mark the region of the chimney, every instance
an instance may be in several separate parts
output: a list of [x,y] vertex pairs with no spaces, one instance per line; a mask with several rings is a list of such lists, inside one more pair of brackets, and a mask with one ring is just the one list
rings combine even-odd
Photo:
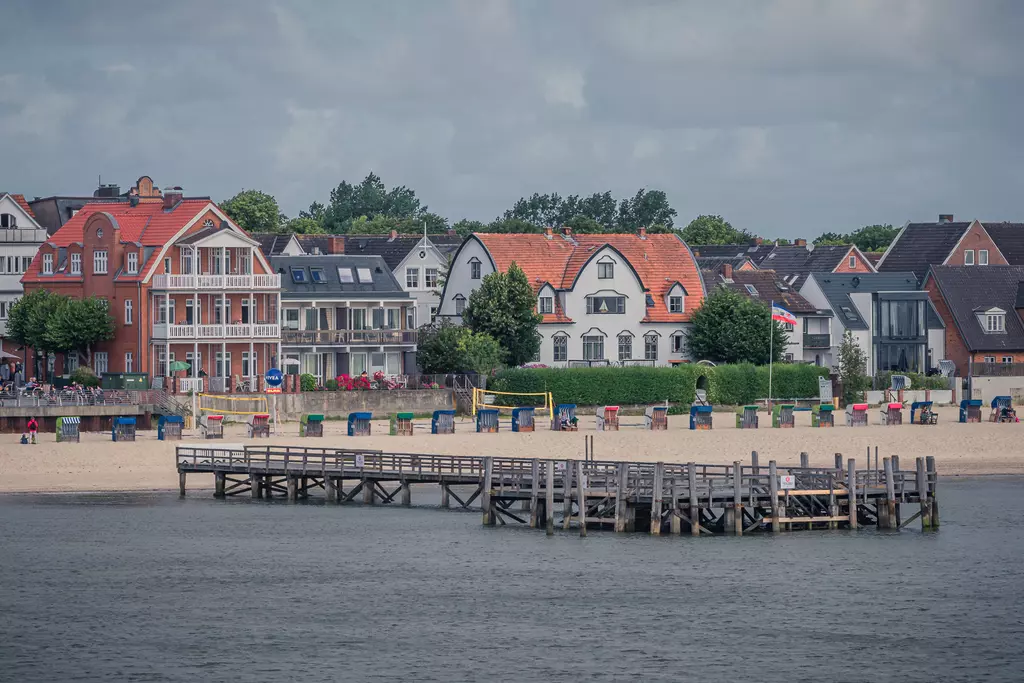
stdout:
[[639,238],[643,240],[645,240],[647,235],[647,231],[645,226],[641,226],[639,229]]
[[344,237],[340,236],[330,236],[328,239],[328,254],[340,255],[345,253],[344,246]]
[[446,231],[446,235],[449,236],[455,236],[457,235],[457,231],[453,228],[448,228]]
[[954,214],[939,214],[938,223],[952,223],[954,220]]
[[764,242],[763,238],[758,237],[754,239],[754,245],[757,246],[761,246]]
[[733,268],[731,264],[726,263],[721,266],[721,274],[724,279],[728,281],[732,279],[732,274]]
[[570,237],[572,233],[572,228],[568,226],[564,226],[561,228],[563,236],[568,237]]
[[138,206],[140,199],[139,194],[137,188],[132,188],[129,192],[129,202],[131,207],[135,207]]
[[553,229],[551,226],[547,226],[544,231],[545,237],[549,240],[553,238]]
[[800,238],[794,240],[794,245],[800,247],[806,247],[807,243],[806,239]]
[[163,209],[168,210],[172,209],[182,200],[183,194],[183,190],[179,185],[174,187],[165,189],[163,196]]
[[392,229],[389,234],[389,241],[393,241],[394,240],[398,237],[398,233],[396,229]]

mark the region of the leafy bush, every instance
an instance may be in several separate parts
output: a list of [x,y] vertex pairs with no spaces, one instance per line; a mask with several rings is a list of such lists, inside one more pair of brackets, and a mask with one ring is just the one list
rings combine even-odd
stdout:
[[300,375],[300,387],[301,391],[317,391],[317,384],[316,377],[311,374],[305,373]]
[[325,383],[326,390],[331,391],[339,391],[339,384],[338,380],[334,379],[328,379]]
[[96,387],[100,385],[100,379],[90,367],[86,366],[79,366],[70,374],[70,381],[86,387]]
[[874,379],[874,386],[878,389],[888,389],[891,385],[891,375],[895,374],[904,375],[910,378],[911,382],[911,390],[934,390],[949,389],[949,380],[941,375],[929,376],[920,373],[904,372],[879,372]]
[[[714,404],[742,405],[768,396],[768,367],[745,364],[711,367],[689,364],[674,368],[611,367],[597,368],[542,369],[510,369],[499,372],[489,384],[494,391],[522,393],[551,391],[555,403],[574,403],[581,406],[651,404],[667,401],[677,404],[689,404],[694,401],[697,378],[707,376],[708,399]],[[818,376],[827,376],[828,369],[807,365],[780,364],[773,367],[772,395],[781,398],[809,398],[818,396]]]

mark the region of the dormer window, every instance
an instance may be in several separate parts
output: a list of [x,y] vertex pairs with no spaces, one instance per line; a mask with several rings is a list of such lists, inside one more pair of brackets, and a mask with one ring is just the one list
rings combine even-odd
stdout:
[[455,314],[460,316],[463,315],[466,305],[466,301],[465,297],[461,294],[457,294],[454,298],[455,308]]
[[1000,333],[1005,332],[1005,313],[990,313],[985,315],[985,331],[988,333]]
[[49,253],[43,255],[42,268],[43,274],[49,275],[53,275],[53,254]]
[[541,296],[538,300],[538,312],[541,314],[553,314],[553,297],[549,296]]
[[748,293],[749,294],[753,296],[758,296],[758,291],[754,286],[746,283],[745,288]]
[[131,252],[127,252],[126,257],[126,267],[127,273],[132,274],[136,274],[138,271],[138,253],[133,251]]
[[598,261],[598,279],[614,279],[614,261],[607,256]]
[[683,313],[683,301],[684,301],[682,296],[669,296],[669,313]]
[[477,280],[481,279],[481,261],[473,257],[469,262],[471,270],[471,279]]

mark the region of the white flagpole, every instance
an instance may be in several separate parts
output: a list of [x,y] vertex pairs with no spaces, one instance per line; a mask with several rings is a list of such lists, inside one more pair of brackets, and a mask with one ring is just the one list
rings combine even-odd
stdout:
[[768,403],[768,408],[771,412],[772,380],[773,354],[774,321],[773,315],[774,307],[774,301],[771,299],[769,310],[770,335],[769,336],[770,343],[769,364],[769,380]]

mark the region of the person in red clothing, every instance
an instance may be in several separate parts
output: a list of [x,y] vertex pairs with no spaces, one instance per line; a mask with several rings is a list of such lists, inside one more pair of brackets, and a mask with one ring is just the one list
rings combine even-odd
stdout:
[[34,417],[30,417],[27,424],[27,427],[31,437],[31,443],[34,444],[36,443],[36,437],[38,429],[38,423]]

